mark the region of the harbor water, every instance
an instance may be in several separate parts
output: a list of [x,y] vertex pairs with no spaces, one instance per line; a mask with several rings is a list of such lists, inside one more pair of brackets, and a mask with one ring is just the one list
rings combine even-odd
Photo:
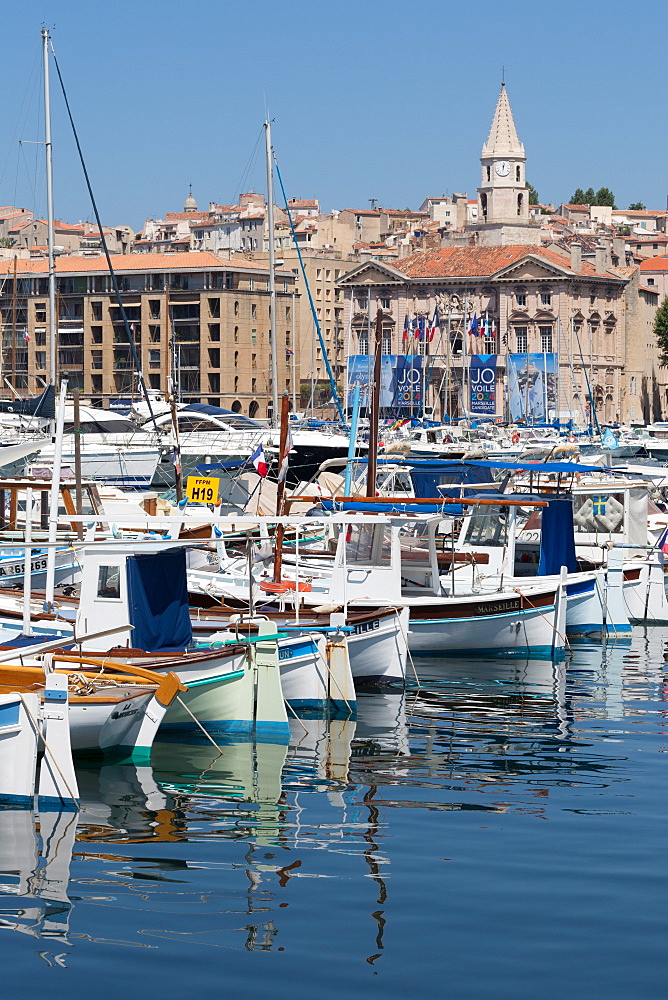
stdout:
[[5,997],[69,999],[93,988],[96,998],[182,996],[299,998],[450,997],[457,1000],[648,999],[666,996],[665,952],[668,921],[666,750],[668,746],[665,664],[668,628],[635,629],[630,644],[577,646],[563,665],[540,660],[416,661],[407,692],[361,695],[357,721],[292,720],[290,746],[242,743],[223,747],[221,756],[202,735],[156,742],[150,765],[78,763],[82,812],[56,815],[0,811],[0,945]]

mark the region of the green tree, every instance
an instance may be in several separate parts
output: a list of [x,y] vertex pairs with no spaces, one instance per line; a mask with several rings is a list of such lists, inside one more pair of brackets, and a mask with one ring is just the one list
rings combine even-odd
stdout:
[[539,196],[537,190],[533,186],[533,185],[527,182],[526,186],[529,192],[529,205],[539,205]]
[[654,322],[654,331],[656,338],[659,351],[659,363],[661,367],[668,367],[668,297],[666,297],[657,311]]
[[584,199],[583,204],[591,205],[596,204],[596,194],[593,188],[589,187],[584,193]]
[[646,205],[641,202],[636,202],[629,204],[628,209],[630,211],[640,211],[646,209]]
[[590,204],[601,206],[608,206],[616,210],[614,195],[611,190],[606,187],[601,187],[595,195],[594,199]]
[[17,241],[13,238],[8,236],[0,238],[0,247],[6,248],[10,248],[14,246]]
[[582,188],[577,188],[570,200],[569,204],[580,205],[585,204],[585,194]]

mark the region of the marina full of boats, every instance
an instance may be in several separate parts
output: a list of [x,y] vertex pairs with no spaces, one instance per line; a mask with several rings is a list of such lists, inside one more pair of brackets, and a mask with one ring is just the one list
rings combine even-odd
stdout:
[[480,447],[449,458],[385,442],[385,451],[348,441],[344,457],[323,458],[309,480],[286,475],[296,454],[286,421],[274,440],[280,470],[277,483],[267,478],[263,436],[248,441],[263,458],[250,466],[240,443],[232,461],[213,461],[230,455],[197,443],[194,484],[177,474],[177,491],[126,490],[84,470],[85,432],[68,467],[65,406],[61,405],[51,465],[47,457],[0,482],[0,798],[20,806],[37,799],[76,809],[79,800],[72,755],[102,754],[140,761],[148,758],[157,733],[204,733],[209,741],[288,741],[291,719],[355,719],[360,690],[401,690],[418,657],[453,663],[466,657],[535,658],[567,662],[573,642],[628,642],[633,623],[668,624],[663,554],[668,530],[661,469],[581,463],[565,445],[565,460],[493,458]]

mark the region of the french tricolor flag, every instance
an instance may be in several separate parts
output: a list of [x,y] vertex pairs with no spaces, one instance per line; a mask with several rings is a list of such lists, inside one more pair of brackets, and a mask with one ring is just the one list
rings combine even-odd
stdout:
[[265,478],[267,475],[268,469],[262,445],[260,443],[250,458],[258,474],[261,478]]
[[664,554],[668,554],[668,527],[667,527],[657,542],[656,547],[661,550]]

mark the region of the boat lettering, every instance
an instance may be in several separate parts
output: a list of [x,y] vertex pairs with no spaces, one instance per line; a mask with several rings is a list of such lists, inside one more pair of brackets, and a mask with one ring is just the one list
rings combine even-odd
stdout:
[[279,648],[279,660],[283,660],[287,659],[292,658],[293,654],[293,650],[290,648],[285,648],[283,649]]
[[356,625],[354,634],[358,635],[378,629],[380,623],[378,618],[370,622],[363,622]]
[[[0,567],[0,578],[9,575],[20,575],[24,574],[25,564],[23,563],[10,564],[7,568],[3,567]],[[47,560],[44,558],[31,562],[31,571],[37,571],[46,568]]]
[[112,719],[118,719],[131,716],[137,714],[138,708],[129,708],[122,712],[113,712],[111,716]]
[[477,605],[476,610],[477,615],[495,614],[520,610],[521,604],[519,598],[511,598],[513,599],[504,600]]

